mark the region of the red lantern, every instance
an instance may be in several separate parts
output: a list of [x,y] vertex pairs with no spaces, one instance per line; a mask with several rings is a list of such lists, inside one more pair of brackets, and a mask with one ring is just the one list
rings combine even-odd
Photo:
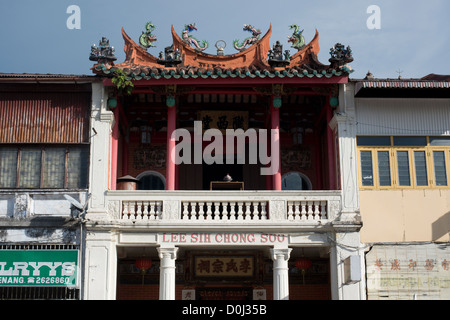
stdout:
[[303,270],[305,270],[309,269],[312,265],[312,264],[311,260],[304,258],[299,258],[301,259],[297,259],[295,263],[295,266],[303,272]]
[[152,260],[144,257],[143,258],[137,259],[135,262],[136,267],[140,270],[141,270],[142,276],[142,284],[144,284],[144,279],[146,270],[150,268],[152,265]]
[[305,274],[306,270],[310,268],[312,265],[312,261],[308,259],[304,258],[299,258],[301,259],[297,259],[295,263],[296,268],[300,269],[302,273],[303,280],[303,284],[305,284]]
[[139,258],[141,259],[137,259],[135,262],[136,267],[144,273],[144,272],[152,266],[152,260],[147,258]]

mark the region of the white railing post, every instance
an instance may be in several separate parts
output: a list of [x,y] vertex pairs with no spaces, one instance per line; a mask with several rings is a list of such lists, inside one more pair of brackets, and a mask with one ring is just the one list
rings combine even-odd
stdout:
[[268,219],[267,214],[266,205],[268,204],[264,201],[262,202],[261,203],[261,212],[260,217],[261,215],[261,220],[266,220]]
[[[161,217],[161,219],[166,220],[179,220],[181,217],[181,201],[177,200],[163,200],[163,207],[161,211],[157,204],[157,215]],[[158,213],[159,209],[160,213]]]
[[269,220],[286,220],[287,217],[286,202],[285,200],[281,200],[275,199],[277,200],[269,200]]

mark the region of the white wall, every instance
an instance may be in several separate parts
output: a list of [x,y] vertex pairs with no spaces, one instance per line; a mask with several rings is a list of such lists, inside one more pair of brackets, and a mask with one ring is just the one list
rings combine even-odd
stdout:
[[357,135],[450,135],[450,99],[386,98],[355,98],[356,112],[356,121]]

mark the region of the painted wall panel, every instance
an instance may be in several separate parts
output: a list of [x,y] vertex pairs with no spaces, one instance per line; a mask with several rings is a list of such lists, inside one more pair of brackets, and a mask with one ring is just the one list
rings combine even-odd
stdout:
[[356,108],[357,135],[450,135],[450,99],[410,99],[398,98],[394,99],[384,98],[355,98]]
[[361,217],[363,224],[361,231],[361,240],[366,243],[381,242],[424,241],[450,241],[450,190],[446,189],[424,189],[422,190],[360,190],[360,201]]

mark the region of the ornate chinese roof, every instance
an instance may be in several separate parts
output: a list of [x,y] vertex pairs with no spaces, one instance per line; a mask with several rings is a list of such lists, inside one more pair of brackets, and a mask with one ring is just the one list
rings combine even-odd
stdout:
[[129,37],[122,27],[122,34],[125,44],[124,49],[126,57],[124,62],[115,64],[115,57],[107,39],[103,38],[98,47],[93,46],[90,59],[96,62],[92,69],[95,74],[103,76],[112,77],[115,70],[121,69],[128,79],[137,80],[195,78],[208,78],[212,79],[223,78],[320,78],[345,77],[352,72],[347,63],[353,61],[350,48],[337,43],[330,51],[330,65],[325,65],[318,61],[319,45],[319,34],[316,29],[314,38],[306,44],[297,24],[289,27],[295,30],[288,40],[297,52],[291,56],[289,50],[283,50],[279,40],[270,48],[271,24],[265,35],[260,38],[261,31],[250,25],[244,25],[244,30],[251,32],[252,36],[246,39],[240,44],[238,40],[234,41],[233,46],[238,52],[234,54],[224,55],[221,46],[216,43],[218,55],[208,54],[203,52],[209,45],[206,41],[200,42],[188,33],[196,29],[195,24],[186,25],[181,37],[171,28],[173,43],[156,57],[146,51],[155,44],[156,38],[152,33],[154,26],[149,22],[146,26],[146,31],[142,33],[138,44]]

